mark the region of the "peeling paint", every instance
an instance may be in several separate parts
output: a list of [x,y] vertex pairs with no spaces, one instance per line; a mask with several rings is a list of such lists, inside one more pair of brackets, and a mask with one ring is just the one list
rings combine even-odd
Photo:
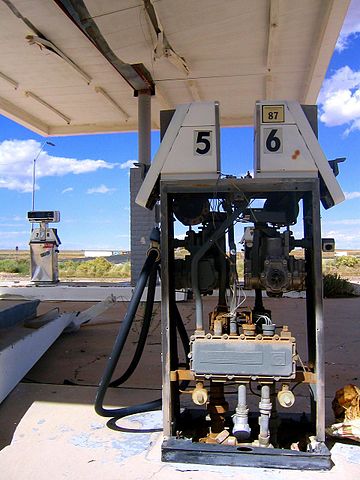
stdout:
[[103,429],[105,426],[104,424],[98,423],[94,423],[90,425],[90,428],[93,430]]
[[70,443],[75,446],[78,446],[84,448],[101,448],[105,446],[108,441],[106,441],[96,440],[91,438],[91,434],[85,433],[83,433],[78,435],[74,436],[70,439]]
[[59,425],[58,430],[63,433],[74,431],[74,429],[67,425]]
[[151,434],[130,434],[126,434],[125,438],[121,441],[116,441],[117,447],[115,448],[122,448],[122,452],[114,458],[117,463],[123,462],[127,458],[137,455],[143,452],[148,448],[150,441]]

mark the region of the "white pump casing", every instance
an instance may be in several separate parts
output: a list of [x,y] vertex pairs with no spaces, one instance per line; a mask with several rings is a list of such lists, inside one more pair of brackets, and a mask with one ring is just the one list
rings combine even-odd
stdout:
[[345,197],[323,152],[312,128],[300,104],[295,101],[256,101],[255,119],[254,176],[264,178],[315,178],[319,175],[323,186],[322,199],[325,209],[343,201]]
[[182,104],[177,107],[154,159],[136,198],[136,203],[143,207],[152,208],[154,204],[153,198],[160,176],[169,179],[217,179],[220,172],[220,145],[219,106],[218,102]]

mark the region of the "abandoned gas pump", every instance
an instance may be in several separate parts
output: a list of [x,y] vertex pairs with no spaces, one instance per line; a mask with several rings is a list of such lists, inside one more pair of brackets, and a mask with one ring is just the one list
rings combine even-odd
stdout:
[[[124,416],[160,407],[160,400],[121,409],[108,409],[103,406],[107,386],[118,386],[130,376],[139,361],[151,319],[157,272],[161,268],[162,322],[162,359],[163,461],[317,470],[331,468],[330,452],[325,444],[325,388],[321,250],[333,249],[334,239],[321,239],[320,202],[327,209],[345,200],[336,178],[338,159],[328,162],[317,140],[316,108],[286,101],[266,102],[258,101],[255,110],[255,137],[254,178],[249,175],[240,178],[221,174],[219,108],[218,102],[179,105],[167,125],[160,147],[139,191],[136,203],[151,210],[160,199],[161,230],[154,228],[147,257],[98,390],[94,408],[100,415],[113,417],[112,424]],[[121,378],[111,381],[148,278],[149,280],[147,307],[138,347],[130,366]],[[306,305],[303,322],[290,328],[291,319],[286,309],[270,309],[286,292],[306,290]],[[195,307],[186,330],[176,303],[176,289],[192,290]],[[296,412],[298,386],[307,387],[307,406]],[[176,222],[188,228],[183,238],[175,238]],[[239,244],[244,250],[244,269],[240,271],[238,250]],[[180,354],[178,336],[185,354]],[[302,226],[297,220],[302,209]],[[296,225],[297,235],[291,229]],[[212,296],[212,302],[204,300]]]
[[31,281],[37,283],[56,283],[59,281],[58,268],[58,248],[61,242],[58,236],[56,228],[49,227],[49,223],[56,223],[60,221],[60,211],[30,211],[27,215],[30,223],[39,223],[39,227],[32,229],[29,243],[30,247],[31,271]]
[[[216,102],[182,105],[177,108],[167,128],[157,154],[136,199],[137,203],[151,209],[160,199],[161,225],[163,403],[164,440],[162,446],[162,459],[167,461],[313,469],[326,469],[331,467],[330,453],[325,444],[324,334],[322,299],[321,249],[326,245],[334,246],[333,239],[321,240],[320,203],[327,209],[345,200],[335,176],[338,172],[337,163],[344,159],[328,162],[317,140],[317,106],[303,106],[293,101],[259,102],[255,107],[254,177],[238,178],[220,173],[219,106]],[[192,289],[195,307],[187,362],[180,361],[174,324],[175,291],[179,288]],[[276,316],[266,307],[266,297],[280,298],[289,291],[306,291],[306,311],[303,324],[294,331],[290,331],[286,312]],[[296,390],[297,385],[309,386],[308,409],[305,415],[296,415]],[[203,297],[217,294],[216,308],[205,314]],[[188,228],[184,239],[174,239],[174,222],[179,222]],[[302,232],[296,239],[291,228],[297,223],[302,208]],[[190,381],[191,403],[188,395],[181,395],[180,381]],[[239,243],[244,251],[244,271],[237,269]],[[306,335],[306,350],[299,352],[297,335]],[[176,259],[176,251],[180,246],[186,253],[185,257]],[[307,441],[301,438],[301,431],[306,431]],[[239,238],[239,224],[244,225]],[[293,255],[296,248],[302,255]],[[249,301],[252,290],[254,301]]]

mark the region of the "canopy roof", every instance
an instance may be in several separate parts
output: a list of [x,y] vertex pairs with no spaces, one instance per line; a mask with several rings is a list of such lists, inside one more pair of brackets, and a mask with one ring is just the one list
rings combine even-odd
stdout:
[[64,135],[101,132],[119,132],[137,129],[137,92],[143,90],[152,91],[152,128],[159,128],[159,110],[174,108],[177,104],[195,101],[219,100],[221,107],[221,125],[243,125],[252,123],[254,106],[256,99],[288,99],[311,104],[315,103],[349,4],[348,0],[58,0],[0,0],[0,112],[18,122],[43,135]]

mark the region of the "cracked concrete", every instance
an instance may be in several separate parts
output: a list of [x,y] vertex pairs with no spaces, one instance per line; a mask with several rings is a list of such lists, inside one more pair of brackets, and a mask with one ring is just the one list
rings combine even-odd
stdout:
[[[184,464],[162,464],[160,460],[161,434],[126,434],[109,430],[106,426],[107,420],[96,415],[93,408],[96,389],[127,305],[119,301],[92,324],[84,325],[78,333],[62,335],[27,375],[28,383],[21,383],[0,407],[0,446],[10,445],[0,452],[0,470],[4,480],[16,480],[20,478],[53,479],[80,479],[98,476],[105,480],[124,478],[128,480],[158,479],[187,480],[217,479],[234,477],[243,479],[258,478],[282,480],[335,479],[346,476],[358,478],[360,474],[360,447],[336,443],[333,449],[334,468],[329,472],[299,472],[249,468],[208,466]],[[326,397],[328,422],[332,422],[331,402],[336,390],[348,383],[359,383],[359,361],[360,327],[359,321],[360,297],[351,299],[325,300],[326,340]],[[158,398],[161,390],[159,311],[157,307],[143,358],[134,374],[124,387],[109,390],[106,400],[106,405],[123,406]],[[273,318],[278,325],[287,323],[297,339],[301,356],[306,359],[304,324],[305,300],[299,299],[265,299],[265,305],[272,310]],[[116,374],[120,376],[131,360],[139,330],[140,315],[129,336],[129,341]],[[43,302],[40,306],[40,314],[58,305],[62,312],[87,309],[91,304],[86,302]],[[192,324],[194,305],[190,302],[179,306],[189,332]],[[297,391],[297,407],[305,406],[307,393],[300,387]],[[204,298],[204,315],[213,308],[214,298]],[[131,425],[131,419],[124,419],[127,425]]]

